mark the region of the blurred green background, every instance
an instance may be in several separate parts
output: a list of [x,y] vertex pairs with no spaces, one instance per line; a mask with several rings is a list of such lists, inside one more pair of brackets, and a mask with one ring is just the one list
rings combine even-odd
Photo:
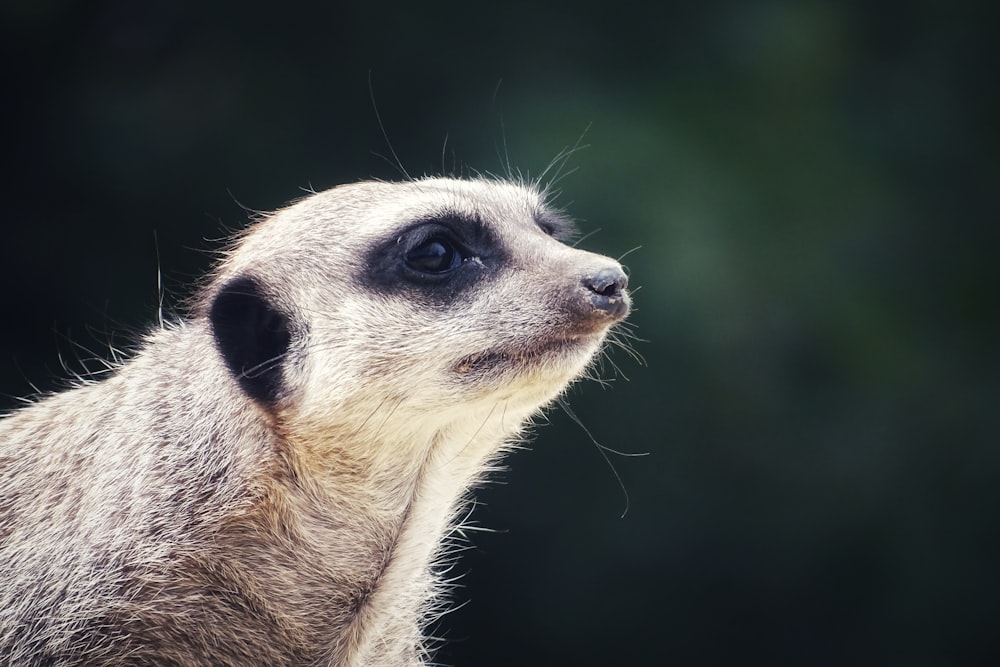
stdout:
[[789,1],[676,3],[218,2],[187,8],[176,2],[5,0],[2,11],[4,177],[0,268],[4,302],[0,362],[2,408],[34,390],[59,388],[70,370],[96,369],[86,358],[127,343],[155,320],[159,266],[170,305],[179,303],[227,230],[246,224],[243,208],[273,209],[313,189],[371,177],[398,178],[370,101],[370,85],[392,146],[410,174],[482,171],[540,174],[566,146],[588,145],[569,159],[558,202],[580,220],[587,248],[626,258],[637,291],[634,317],[645,367],[615,350],[603,373],[613,386],[580,385],[569,402],[599,443],[649,457],[610,457],[630,497],[629,511],[615,476],[585,433],[556,409],[531,450],[515,454],[502,481],[479,493],[478,522],[501,532],[473,534],[455,610],[434,631],[449,640],[437,660],[454,665],[1000,665],[1000,359],[998,355],[998,70],[995,3]]

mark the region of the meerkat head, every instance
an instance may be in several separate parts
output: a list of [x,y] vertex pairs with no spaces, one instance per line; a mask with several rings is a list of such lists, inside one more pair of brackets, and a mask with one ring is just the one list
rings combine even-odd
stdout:
[[402,184],[370,182],[338,187],[306,198],[250,229],[207,288],[200,312],[208,318],[219,352],[245,393],[268,411],[286,420],[318,428],[359,423],[378,409],[404,418],[444,423],[475,410],[494,410],[498,404],[518,421],[556,397],[593,359],[611,326],[625,318],[630,307],[626,275],[617,261],[565,245],[571,225],[531,186],[484,180],[426,179]]

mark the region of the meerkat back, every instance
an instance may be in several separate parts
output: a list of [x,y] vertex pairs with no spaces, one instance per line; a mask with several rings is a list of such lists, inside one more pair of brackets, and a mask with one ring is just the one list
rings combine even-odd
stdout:
[[429,657],[421,630],[443,607],[434,565],[469,491],[536,414],[584,372],[630,307],[625,274],[616,261],[564,245],[570,224],[532,186],[491,180],[426,179],[402,183],[362,182],[315,194],[257,223],[235,241],[195,299],[189,317],[149,334],[136,354],[107,377],[43,399],[0,420],[0,661],[16,665],[420,665]]

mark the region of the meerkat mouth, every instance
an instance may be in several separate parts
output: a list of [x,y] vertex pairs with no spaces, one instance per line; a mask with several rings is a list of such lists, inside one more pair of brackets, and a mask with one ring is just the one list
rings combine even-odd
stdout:
[[477,374],[509,370],[525,370],[546,362],[551,362],[565,356],[579,356],[583,350],[594,347],[601,336],[593,334],[578,334],[570,336],[547,338],[501,348],[493,348],[461,358],[453,367],[454,371],[462,375]]

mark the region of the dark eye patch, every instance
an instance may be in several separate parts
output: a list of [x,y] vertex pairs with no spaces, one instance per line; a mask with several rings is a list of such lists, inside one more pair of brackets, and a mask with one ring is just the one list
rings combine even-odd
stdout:
[[495,233],[480,218],[457,213],[445,212],[439,215],[414,221],[374,245],[364,259],[358,282],[378,292],[390,294],[405,294],[422,303],[446,304],[491,275],[507,261],[507,254]]

